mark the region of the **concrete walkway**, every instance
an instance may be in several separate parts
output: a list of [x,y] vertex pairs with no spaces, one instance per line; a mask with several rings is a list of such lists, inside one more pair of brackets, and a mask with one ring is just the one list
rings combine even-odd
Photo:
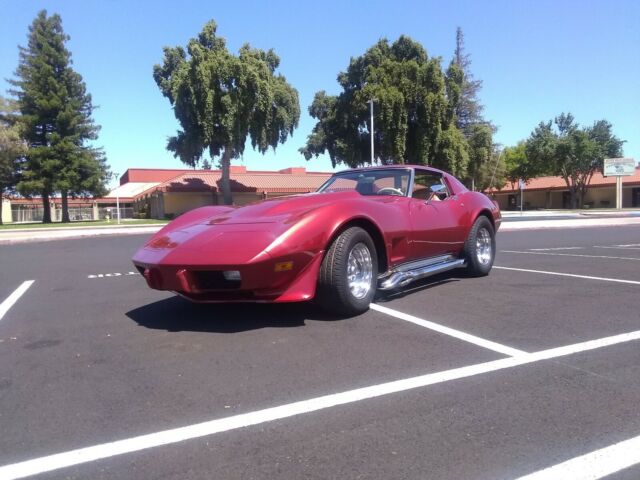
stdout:
[[122,225],[86,227],[68,227],[9,229],[0,231],[0,244],[6,244],[53,240],[110,235],[153,234],[162,228],[165,224],[148,224],[146,225]]

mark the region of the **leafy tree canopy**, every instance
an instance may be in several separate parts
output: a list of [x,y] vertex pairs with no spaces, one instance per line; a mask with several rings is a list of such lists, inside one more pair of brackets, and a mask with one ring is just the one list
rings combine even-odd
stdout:
[[273,50],[263,51],[245,44],[236,56],[229,52],[224,39],[216,35],[217,27],[215,21],[209,21],[198,36],[189,41],[186,50],[181,47],[164,47],[164,64],[154,66],[153,76],[163,95],[169,99],[181,127],[177,134],[169,138],[167,148],[184,163],[193,167],[197,166],[204,153],[208,152],[211,157],[221,156],[222,178],[222,188],[226,204],[231,203],[229,176],[230,160],[241,157],[249,136],[253,148],[263,153],[285,141],[297,126],[300,114],[298,93],[281,74],[275,74],[281,60]]
[[520,179],[527,181],[538,176],[547,174],[547,169],[543,168],[545,165],[538,162],[533,162],[528,158],[526,150],[526,142],[522,141],[512,147],[506,147],[503,151],[503,155],[505,163],[505,178],[514,188]]
[[463,75],[458,66],[452,64],[445,74],[442,69],[439,58],[430,58],[423,46],[405,35],[391,44],[384,38],[360,56],[352,59],[346,71],[340,73],[337,79],[343,92],[336,96],[329,95],[324,91],[317,92],[308,112],[317,122],[301,151],[307,159],[328,152],[334,166],[341,163],[353,167],[370,163],[370,133],[368,100],[374,99],[375,108],[374,135],[375,157],[386,164],[428,164],[448,170],[457,175],[465,172],[468,159],[466,141],[455,125],[455,109],[459,99]]
[[605,120],[596,121],[591,127],[580,127],[575,121],[571,114],[562,113],[552,121],[542,122],[536,127],[527,141],[525,149],[527,159],[538,172],[545,172],[551,175],[561,176],[565,181],[571,194],[572,209],[581,207],[584,195],[594,173],[603,169],[603,159],[623,156],[623,151],[622,147],[624,142],[616,137],[612,131],[612,125]]

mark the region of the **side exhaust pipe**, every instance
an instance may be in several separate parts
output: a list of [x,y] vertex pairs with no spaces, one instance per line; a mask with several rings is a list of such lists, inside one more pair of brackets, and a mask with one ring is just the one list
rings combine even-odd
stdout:
[[449,259],[405,270],[401,270],[393,272],[387,277],[381,280],[378,289],[381,290],[391,290],[396,288],[403,287],[414,281],[430,276],[460,267],[464,266],[466,260],[462,259],[453,259]]

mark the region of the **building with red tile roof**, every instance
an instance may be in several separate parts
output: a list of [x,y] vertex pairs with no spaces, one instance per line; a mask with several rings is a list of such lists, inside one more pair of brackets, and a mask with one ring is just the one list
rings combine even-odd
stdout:
[[[134,197],[134,209],[153,218],[171,218],[191,209],[206,205],[223,204],[220,184],[221,170],[181,170],[178,174],[155,185]],[[245,166],[230,166],[230,182],[234,205],[242,205],[263,199],[278,196],[306,193],[317,190],[332,174],[328,172],[307,172],[304,167],[293,167],[276,171],[248,171]],[[154,178],[149,171],[141,175],[137,172],[128,173],[127,178],[150,180]],[[162,176],[165,171],[159,171]]]
[[[222,194],[220,190],[221,170],[169,169],[145,169],[133,168],[128,170],[120,177],[120,185],[104,197],[69,199],[69,207],[78,210],[72,214],[72,219],[96,219],[103,218],[107,215],[114,219],[117,203],[121,207],[121,218],[133,217],[171,218],[199,206],[222,204]],[[293,167],[275,171],[250,171],[244,166],[231,166],[230,173],[231,187],[234,204],[241,205],[269,197],[305,193],[314,191],[332,175],[328,172],[307,172],[304,167]],[[13,217],[17,221],[36,220],[42,216],[42,205],[40,197],[32,198],[11,198],[10,206],[4,205],[3,219],[8,222]],[[52,217],[57,220],[61,206],[59,198],[51,197]]]
[[[561,209],[570,207],[570,194],[568,186],[562,177],[547,176],[532,179],[525,184],[524,195],[524,204],[525,208]],[[610,208],[615,207],[615,198],[616,176],[604,177],[602,173],[596,172],[591,179],[584,200],[585,208]],[[623,199],[622,208],[640,207],[640,166],[635,169],[634,175],[622,176],[623,190]],[[502,209],[519,208],[519,186],[508,184],[500,190],[493,189],[488,193],[497,200]]]

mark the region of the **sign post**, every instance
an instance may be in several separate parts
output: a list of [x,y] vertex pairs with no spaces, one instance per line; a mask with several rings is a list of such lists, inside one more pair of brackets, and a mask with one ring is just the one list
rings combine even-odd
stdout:
[[621,211],[623,202],[622,181],[622,177],[633,175],[635,171],[636,163],[633,158],[612,158],[608,159],[604,159],[604,164],[603,173],[605,177],[610,176],[616,176],[616,209]]
[[525,182],[523,179],[522,179],[519,180],[520,196],[520,203],[521,217],[523,213],[524,196]]

